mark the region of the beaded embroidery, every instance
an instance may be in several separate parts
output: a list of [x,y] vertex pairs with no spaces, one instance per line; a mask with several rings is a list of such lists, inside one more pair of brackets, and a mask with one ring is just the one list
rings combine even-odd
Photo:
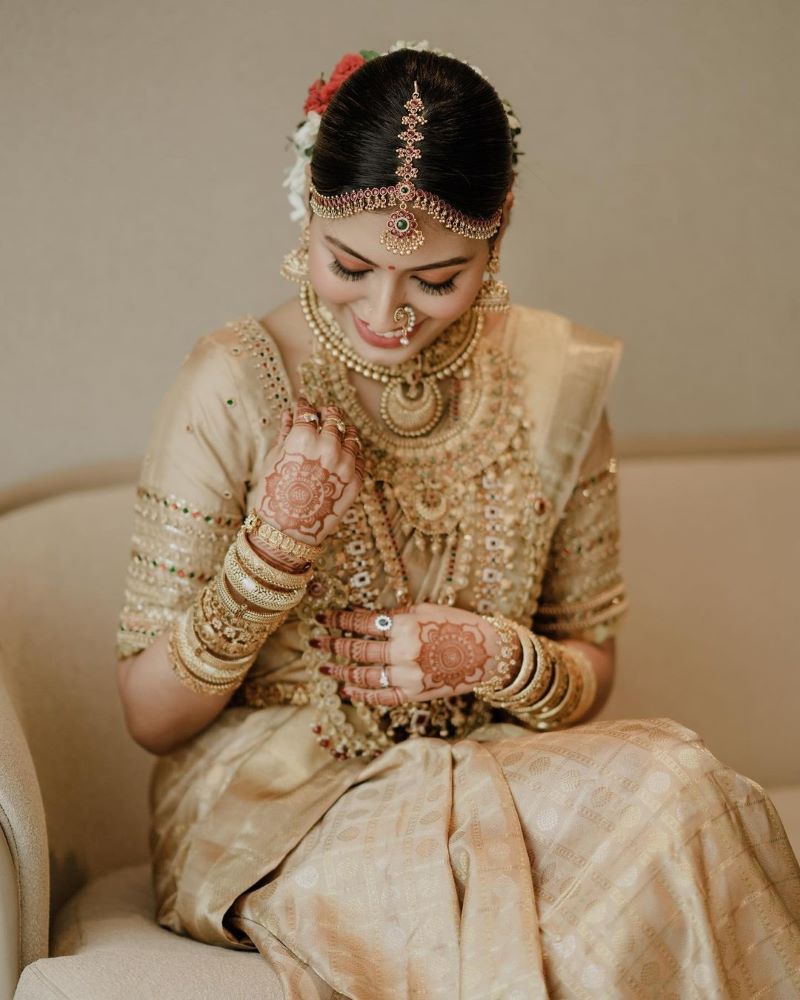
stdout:
[[124,603],[120,616],[117,637],[117,652],[120,659],[134,655],[148,646],[190,603],[197,590],[214,575],[242,520],[228,513],[210,513],[201,511],[187,501],[171,495],[162,496],[140,485],[135,503],[131,558],[128,567]]
[[251,358],[257,370],[257,376],[262,385],[271,414],[275,417],[279,417],[281,412],[292,406],[291,394],[282,359],[272,339],[254,316],[249,315],[226,325],[234,330],[240,339],[242,348]]
[[620,569],[616,461],[613,457],[601,471],[578,482],[574,488],[553,537],[546,573],[542,586],[541,604],[537,607],[534,630],[555,638],[579,636],[598,643],[614,634],[628,605]]

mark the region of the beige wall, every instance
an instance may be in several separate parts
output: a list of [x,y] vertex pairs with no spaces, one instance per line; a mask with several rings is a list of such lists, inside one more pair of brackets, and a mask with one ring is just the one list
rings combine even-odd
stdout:
[[76,463],[128,458],[140,454],[153,408],[194,338],[245,311],[263,313],[292,291],[276,276],[281,255],[295,240],[280,182],[288,159],[284,138],[297,122],[307,84],[346,50],[385,47],[396,38],[423,37],[478,64],[513,103],[523,125],[524,165],[503,271],[517,298],[625,338],[627,352],[612,396],[612,416],[620,438],[800,431],[798,264],[800,260],[800,129],[797,111],[800,4],[791,0],[520,0],[503,4],[409,0],[394,4],[171,0],[5,0],[0,6],[0,202],[3,238],[0,242],[2,364],[0,368],[0,486]]

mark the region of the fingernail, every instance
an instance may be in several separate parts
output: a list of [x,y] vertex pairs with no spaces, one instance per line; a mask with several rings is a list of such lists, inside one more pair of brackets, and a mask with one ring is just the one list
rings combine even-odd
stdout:
[[316,621],[319,623],[325,623],[327,619],[326,613],[319,612],[314,615]]
[[317,649],[321,648],[321,644],[319,639],[313,638],[309,641],[309,645],[314,648]]
[[327,675],[330,675],[332,672],[330,666],[326,665],[324,665],[319,668],[320,673]]

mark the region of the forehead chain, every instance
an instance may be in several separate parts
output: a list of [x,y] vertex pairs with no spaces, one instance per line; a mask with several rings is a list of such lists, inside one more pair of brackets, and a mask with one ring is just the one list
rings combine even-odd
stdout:
[[422,130],[427,123],[423,101],[416,80],[412,96],[404,103],[405,113],[400,120],[404,128],[396,135],[403,143],[395,149],[398,160],[396,171],[397,183],[391,186],[360,189],[340,195],[327,196],[320,194],[312,184],[310,192],[310,207],[315,214],[325,218],[342,218],[358,212],[394,208],[380,237],[381,244],[392,253],[403,255],[411,254],[423,245],[425,237],[421,230],[414,210],[422,210],[454,233],[476,239],[488,239],[498,230],[502,216],[501,208],[488,218],[472,217],[461,212],[439,197],[416,186],[415,179],[418,175],[416,163],[423,155],[420,147],[425,137]]

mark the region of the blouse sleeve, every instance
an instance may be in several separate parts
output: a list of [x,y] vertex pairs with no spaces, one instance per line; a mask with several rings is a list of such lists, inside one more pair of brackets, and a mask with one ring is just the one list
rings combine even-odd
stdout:
[[176,380],[159,406],[144,459],[134,506],[134,520],[124,599],[117,635],[118,658],[132,656],[147,647],[187,607],[195,593],[215,574],[244,516],[248,482],[253,463],[253,428],[256,417],[245,390],[235,337],[228,329],[200,339],[183,363]]
[[597,643],[616,633],[627,606],[627,601],[620,563],[620,532],[617,485],[617,467],[608,415],[604,410],[573,490],[554,532],[543,579],[540,601],[533,622],[533,631],[555,639],[578,638]]

